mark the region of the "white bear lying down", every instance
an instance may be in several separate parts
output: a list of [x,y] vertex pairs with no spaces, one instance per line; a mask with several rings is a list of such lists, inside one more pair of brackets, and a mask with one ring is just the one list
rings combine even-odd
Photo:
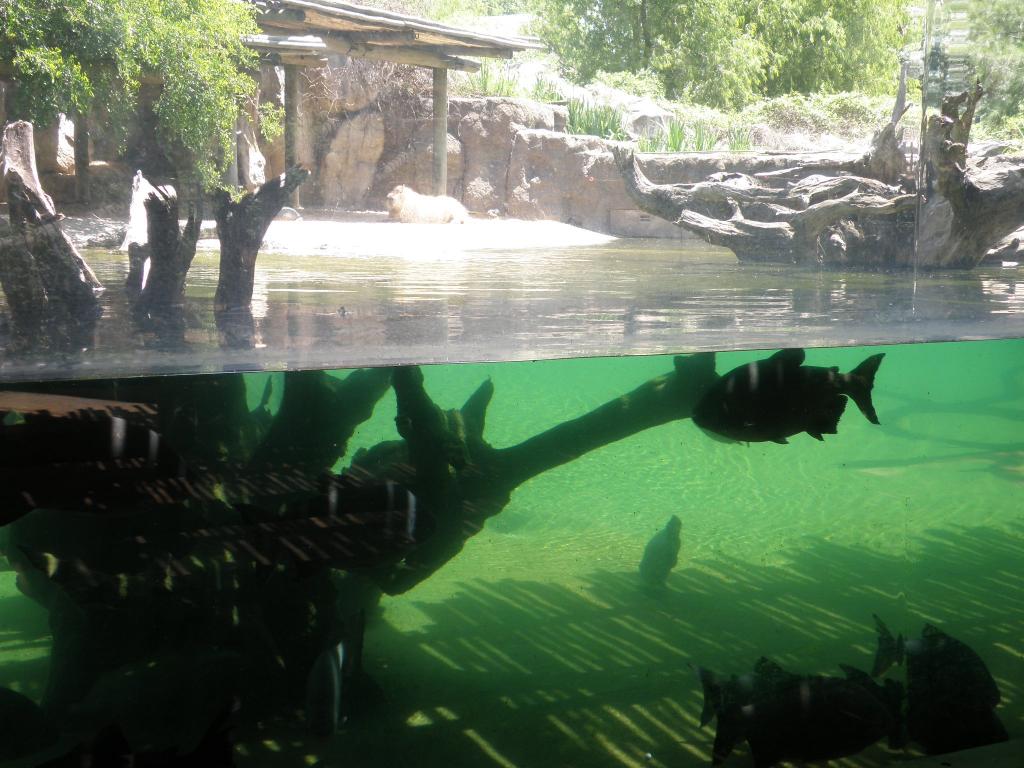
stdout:
[[468,218],[468,212],[462,204],[453,198],[445,196],[435,196],[423,195],[404,185],[398,185],[388,194],[386,200],[389,218],[405,223],[465,223]]

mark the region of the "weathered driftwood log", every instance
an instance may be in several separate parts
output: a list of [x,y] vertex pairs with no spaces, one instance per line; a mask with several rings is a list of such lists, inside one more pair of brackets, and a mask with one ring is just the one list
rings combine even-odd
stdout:
[[1024,162],[1020,158],[994,157],[969,162],[967,155],[967,145],[976,107],[984,92],[979,83],[973,90],[944,98],[941,107],[941,114],[929,116],[925,144],[929,163],[935,173],[934,191],[922,210],[918,252],[920,264],[937,267],[973,267],[983,260],[987,252],[1024,225]]
[[397,368],[392,374],[398,409],[396,422],[403,441],[383,443],[353,457],[352,466],[407,484],[437,520],[434,534],[398,564],[375,571],[370,576],[386,594],[403,593],[431,575],[460,552],[466,541],[481,530],[486,520],[505,508],[514,489],[529,479],[595,449],[657,425],[689,417],[700,396],[716,379],[714,354],[704,353],[675,359],[674,370],[578,418],[562,423],[515,446],[496,450],[484,438],[486,411],[495,389],[488,379],[459,410],[444,411],[432,402],[424,387],[422,372],[416,367]]
[[653,184],[645,177],[631,154],[620,157],[626,188],[641,209],[675,223],[706,238],[708,242],[733,250],[741,261],[813,263],[893,264],[912,247],[914,195],[902,194],[899,189],[870,178],[854,176],[812,176],[778,190],[765,186],[760,179],[736,174],[695,184]]
[[902,146],[904,130],[899,127],[899,122],[912,105],[906,103],[906,64],[901,70],[900,87],[889,122],[875,133],[868,151],[862,156],[854,160],[842,159],[830,160],[818,158],[813,162],[799,163],[787,168],[759,173],[755,177],[761,182],[770,186],[782,185],[814,174],[835,175],[847,175],[880,181],[885,184],[901,186],[908,190],[912,185],[910,170]]
[[220,272],[215,297],[215,311],[228,311],[246,307],[251,304],[257,255],[267,229],[290,195],[309,175],[309,171],[299,166],[287,169],[285,174],[264,184],[254,193],[247,193],[235,202],[227,191],[220,191],[216,198],[217,204],[215,215],[221,247]]
[[4,131],[0,170],[7,187],[11,233],[0,242],[0,281],[8,298],[17,344],[36,346],[51,341],[60,346],[74,346],[86,342],[98,314],[98,294],[103,287],[62,230],[51,198],[42,190],[36,169],[31,123],[20,121],[7,125]]

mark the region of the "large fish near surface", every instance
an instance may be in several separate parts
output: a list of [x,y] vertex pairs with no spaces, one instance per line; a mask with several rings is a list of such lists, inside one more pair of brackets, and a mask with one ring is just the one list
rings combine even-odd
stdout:
[[825,761],[855,754],[893,732],[895,716],[888,701],[857,679],[793,674],[763,656],[755,665],[754,674],[720,681],[708,670],[698,670],[704,693],[704,707],[701,717],[701,726],[717,718],[712,764],[721,765],[740,741],[748,741],[755,768],[768,768],[784,761]]
[[879,424],[871,396],[875,376],[885,353],[880,353],[867,358],[849,373],[841,373],[837,367],[804,366],[805,354],[803,348],[781,350],[768,358],[739,366],[723,376],[710,387],[694,408],[692,417],[695,424],[713,436],[740,442],[759,442],[768,441],[785,444],[788,437],[804,432],[818,440],[823,440],[823,434],[835,434],[849,395],[872,424]]

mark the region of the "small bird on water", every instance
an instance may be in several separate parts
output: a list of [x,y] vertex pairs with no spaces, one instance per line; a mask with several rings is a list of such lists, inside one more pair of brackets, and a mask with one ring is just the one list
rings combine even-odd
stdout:
[[803,348],[784,349],[765,359],[739,366],[717,380],[697,403],[692,415],[694,423],[713,438],[741,442],[769,441],[786,445],[788,437],[804,432],[821,441],[824,434],[835,434],[849,395],[870,423],[880,424],[871,397],[875,376],[885,353],[870,356],[848,373],[840,373],[838,367],[803,366],[805,355]]
[[667,577],[678,561],[678,555],[680,548],[680,539],[681,521],[676,515],[672,515],[663,529],[653,536],[646,546],[639,568],[640,576],[645,583],[651,586],[664,586]]

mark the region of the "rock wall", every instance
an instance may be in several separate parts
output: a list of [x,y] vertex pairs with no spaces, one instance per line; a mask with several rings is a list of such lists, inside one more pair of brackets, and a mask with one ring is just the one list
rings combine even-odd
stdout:
[[524,99],[494,97],[470,99],[454,98],[449,103],[449,131],[462,143],[464,158],[462,202],[469,211],[482,213],[493,211],[505,214],[509,187],[508,178],[512,153],[517,134],[523,129],[541,129],[553,131],[555,124],[555,112],[552,106]]
[[363,207],[373,182],[384,144],[384,120],[379,111],[360,111],[340,124],[319,167],[318,185],[322,201],[334,207],[347,208]]
[[509,165],[505,211],[511,217],[525,219],[553,219],[601,232],[611,232],[611,210],[635,209],[628,194],[611,150],[612,143],[595,137],[568,135],[550,130],[520,129],[515,133]]
[[648,179],[655,183],[695,183],[704,181],[712,174],[722,172],[737,172],[751,175],[790,168],[799,165],[834,164],[845,161],[853,161],[862,157],[862,152],[795,153],[789,152],[744,153],[716,152],[699,153],[655,153],[640,156],[641,168]]

